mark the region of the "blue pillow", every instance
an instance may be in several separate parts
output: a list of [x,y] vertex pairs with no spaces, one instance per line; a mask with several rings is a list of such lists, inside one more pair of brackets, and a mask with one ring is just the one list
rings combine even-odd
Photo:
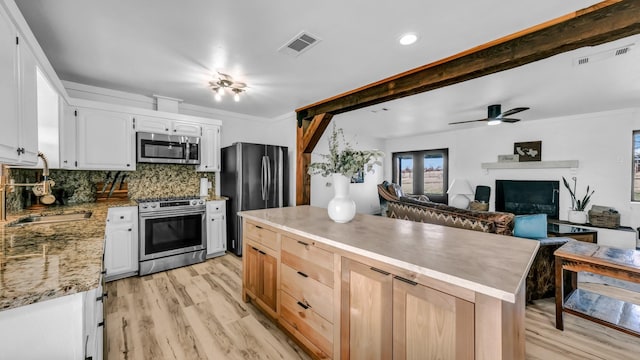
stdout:
[[514,225],[513,236],[534,239],[539,239],[547,237],[547,214],[536,214],[534,215],[524,215],[516,216],[514,220]]

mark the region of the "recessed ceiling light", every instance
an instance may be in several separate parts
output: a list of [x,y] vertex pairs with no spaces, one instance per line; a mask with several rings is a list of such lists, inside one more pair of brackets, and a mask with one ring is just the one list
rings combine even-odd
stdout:
[[417,35],[412,33],[410,33],[402,35],[399,41],[401,45],[409,45],[415,43],[417,40]]

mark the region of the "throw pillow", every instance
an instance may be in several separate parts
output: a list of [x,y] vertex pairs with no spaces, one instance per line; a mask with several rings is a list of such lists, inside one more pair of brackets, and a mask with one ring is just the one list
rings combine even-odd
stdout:
[[513,236],[534,239],[539,239],[547,237],[547,214],[536,214],[534,215],[523,215],[515,216],[514,223]]

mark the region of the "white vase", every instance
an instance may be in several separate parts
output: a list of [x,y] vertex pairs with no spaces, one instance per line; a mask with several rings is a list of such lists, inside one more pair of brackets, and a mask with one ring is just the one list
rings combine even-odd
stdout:
[[340,223],[346,223],[350,221],[354,218],[356,211],[356,205],[354,201],[349,198],[349,190],[350,178],[340,174],[334,173],[333,178],[334,196],[330,201],[327,208],[329,217],[334,221]]
[[568,215],[568,221],[572,223],[581,224],[586,224],[587,222],[587,213],[584,211],[569,210]]

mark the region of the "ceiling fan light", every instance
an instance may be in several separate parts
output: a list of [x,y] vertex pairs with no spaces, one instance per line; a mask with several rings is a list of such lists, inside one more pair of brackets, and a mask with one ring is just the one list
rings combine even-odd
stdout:
[[487,123],[487,125],[494,126],[492,125],[497,125],[503,122],[502,121],[501,119],[490,119]]
[[222,97],[221,96],[217,91],[214,97],[216,101],[221,101]]
[[241,101],[240,100],[239,92],[238,94],[237,91],[234,95],[234,100],[237,102]]
[[222,87],[219,87],[216,91],[217,96],[220,97],[224,95],[224,87],[220,86]]

